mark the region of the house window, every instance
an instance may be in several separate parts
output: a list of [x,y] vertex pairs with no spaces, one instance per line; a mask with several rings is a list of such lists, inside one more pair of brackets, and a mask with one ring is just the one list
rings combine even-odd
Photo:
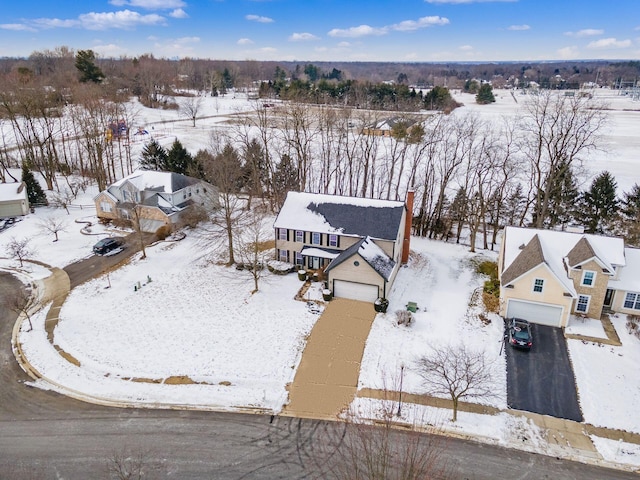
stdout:
[[636,293],[627,293],[625,297],[624,306],[624,308],[638,310],[640,310],[640,294]]
[[111,212],[112,210],[112,205],[108,202],[100,202],[100,209],[104,212]]
[[595,279],[596,273],[593,271],[584,270],[582,278],[582,282],[581,282],[583,286],[593,286]]
[[533,291],[539,293],[543,291],[544,280],[542,279],[535,279],[534,282]]
[[590,296],[586,295],[579,295],[576,306],[576,310],[577,312],[586,313],[588,310],[590,300]]
[[332,234],[330,235],[329,236],[329,246],[333,247],[337,247],[338,245],[338,235]]
[[296,230],[295,233],[295,241],[297,242],[304,243],[304,232],[299,230]]
[[302,255],[301,252],[295,252],[295,264],[298,265],[304,265],[304,260]]
[[312,232],[312,244],[315,245],[320,245],[321,243],[321,234],[319,233],[314,232],[313,234]]
[[286,234],[288,233],[287,229],[280,228],[279,230],[278,228],[278,239],[286,241],[288,239],[288,235]]
[[279,260],[283,262],[288,262],[288,251],[286,250],[281,249],[280,251],[279,249]]

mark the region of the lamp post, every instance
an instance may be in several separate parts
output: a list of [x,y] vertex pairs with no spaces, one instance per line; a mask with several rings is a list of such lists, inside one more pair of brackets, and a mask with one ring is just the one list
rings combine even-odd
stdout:
[[403,379],[404,367],[404,363],[402,363],[400,367],[401,369],[400,385],[399,394],[399,400],[398,405],[397,416],[401,416],[402,397]]

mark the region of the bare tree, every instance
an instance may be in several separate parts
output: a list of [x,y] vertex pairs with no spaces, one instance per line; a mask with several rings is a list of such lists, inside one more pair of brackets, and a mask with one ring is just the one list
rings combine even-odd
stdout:
[[107,463],[106,468],[109,479],[118,480],[142,480],[146,478],[159,478],[160,468],[153,459],[150,452],[138,449],[131,449],[125,446],[121,450],[113,452]]
[[192,126],[195,127],[196,123],[197,115],[201,109],[202,103],[202,96],[198,95],[187,97],[180,102],[179,107],[179,111],[180,115],[191,120],[192,122]]
[[254,289],[251,293],[256,293],[259,289],[259,281],[262,275],[265,270],[264,266],[268,259],[272,257],[272,251],[274,244],[272,226],[265,215],[254,210],[246,217],[244,226],[238,236],[236,243],[236,257],[243,266],[245,271],[249,271],[254,281]]
[[69,207],[73,201],[77,197],[71,190],[63,187],[60,191],[53,193],[50,197],[50,202],[54,207],[64,208],[68,215],[70,214]]
[[27,257],[31,256],[36,252],[30,246],[30,238],[17,239],[14,237],[12,237],[6,247],[6,250],[9,255],[10,256],[19,260],[21,268],[23,266],[23,262]]
[[494,380],[490,364],[482,351],[473,351],[462,345],[449,345],[440,347],[432,348],[431,352],[417,360],[418,372],[422,377],[428,392],[433,395],[449,395],[453,403],[453,416],[452,421],[457,421],[457,415],[460,399],[486,399],[495,397]]
[[375,412],[375,426],[359,420],[357,415],[349,414],[345,422],[328,423],[324,432],[329,438],[326,448],[314,452],[322,474],[322,478],[333,478],[337,480],[409,480],[435,479],[444,480],[451,477],[450,468],[443,454],[446,444],[446,437],[419,432],[415,425],[409,431],[397,429],[394,418],[394,402],[382,401],[380,411]]
[[558,178],[562,178],[575,163],[579,164],[586,154],[596,149],[598,144],[598,134],[606,123],[607,117],[604,107],[583,96],[566,97],[552,91],[544,91],[533,97],[526,105],[526,114],[521,128],[525,139],[524,153],[529,164],[532,194],[534,199],[533,213],[535,226],[539,228],[544,227],[550,215],[550,207],[551,191]]
[[58,233],[66,231],[67,225],[66,220],[60,217],[54,216],[50,216],[42,219],[39,223],[41,230],[46,233],[52,233],[55,237],[54,242],[57,242],[59,240]]
[[38,300],[32,293],[30,289],[19,289],[14,295],[6,300],[6,307],[18,315],[24,315],[29,324],[29,332],[33,329],[31,318],[31,315],[37,310],[38,304]]

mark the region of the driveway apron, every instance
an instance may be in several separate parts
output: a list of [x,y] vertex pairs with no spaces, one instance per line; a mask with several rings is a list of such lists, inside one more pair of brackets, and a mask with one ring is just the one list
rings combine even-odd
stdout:
[[516,350],[507,345],[507,401],[510,408],[581,422],[583,418],[579,407],[574,374],[569,357],[566,342],[561,329],[542,325],[532,324],[532,332],[535,344],[529,352]]
[[311,331],[293,382],[289,387],[289,402],[281,414],[303,418],[334,418],[350,404],[356,393],[364,347],[376,314],[372,304],[363,302],[340,298],[335,298],[329,303]]

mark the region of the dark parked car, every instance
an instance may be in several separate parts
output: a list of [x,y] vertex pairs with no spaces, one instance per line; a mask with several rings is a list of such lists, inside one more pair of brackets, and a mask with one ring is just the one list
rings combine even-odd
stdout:
[[529,350],[532,346],[533,342],[533,337],[531,331],[531,326],[527,320],[516,318],[512,318],[508,320],[507,331],[507,336],[509,344],[513,347]]
[[125,245],[125,241],[123,237],[109,237],[101,240],[96,243],[93,247],[93,252],[98,255],[105,255],[116,250],[121,251]]

